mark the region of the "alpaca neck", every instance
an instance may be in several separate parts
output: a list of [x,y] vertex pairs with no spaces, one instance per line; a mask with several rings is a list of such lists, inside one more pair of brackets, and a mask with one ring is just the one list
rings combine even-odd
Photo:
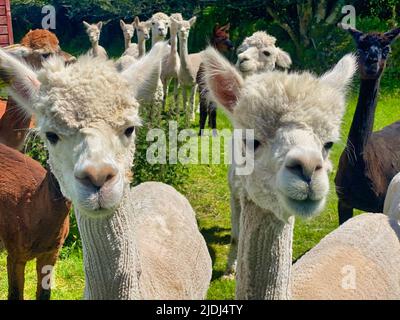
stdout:
[[140,299],[139,281],[140,273],[140,265],[134,235],[133,225],[134,213],[129,210],[129,196],[127,191],[119,208],[109,217],[91,218],[77,211],[76,213],[79,230],[82,238],[84,265],[85,277],[86,281],[85,288],[85,298],[98,300],[107,299],[111,300],[118,299]]
[[238,256],[236,296],[237,299],[264,299],[271,300],[291,298],[291,275],[292,253],[292,245],[294,218],[289,218],[289,223],[285,223],[280,220],[271,212],[260,208],[252,201],[246,199],[242,201],[242,207]]
[[138,43],[139,57],[140,57],[144,56],[146,52],[145,39],[144,37],[140,37],[139,39],[138,37]]
[[154,36],[156,35],[152,36],[152,47],[157,43],[164,40],[164,38],[159,36]]
[[26,137],[32,117],[26,114],[17,104],[11,97],[9,97],[7,103],[6,109],[4,114],[0,120],[0,142],[12,148],[17,149],[21,149]]
[[179,38],[179,54],[181,61],[181,66],[184,70],[188,70],[188,66],[189,64],[188,59],[189,61],[188,48],[188,38],[186,37],[184,38]]
[[96,42],[92,42],[92,46],[93,54],[94,57],[98,57],[100,53],[100,48],[99,43],[97,40]]
[[371,134],[373,131],[375,112],[377,103],[378,93],[380,85],[380,78],[376,79],[362,79],[361,81],[358,101],[352,124],[350,130],[347,144],[350,149],[354,151],[358,159],[362,158],[362,154]]
[[127,50],[131,45],[131,39],[132,38],[126,37],[124,39],[125,50]]

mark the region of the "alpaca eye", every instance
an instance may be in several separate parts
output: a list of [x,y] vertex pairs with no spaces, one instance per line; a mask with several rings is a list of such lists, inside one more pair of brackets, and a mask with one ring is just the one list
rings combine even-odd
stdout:
[[47,59],[49,57],[50,57],[51,54],[49,53],[44,53],[46,54],[42,54],[42,58]]
[[127,128],[124,133],[126,137],[130,138],[135,130],[135,127],[132,126],[132,127]]
[[252,145],[253,146],[253,150],[256,151],[259,147],[261,145],[260,141],[256,140],[243,140],[244,145],[247,147]]
[[332,142],[328,142],[324,144],[324,149],[328,151],[332,148],[334,143]]
[[268,57],[269,56],[272,54],[268,51],[264,51],[263,54]]
[[51,144],[54,145],[59,141],[59,136],[56,134],[52,132],[46,132],[46,137]]

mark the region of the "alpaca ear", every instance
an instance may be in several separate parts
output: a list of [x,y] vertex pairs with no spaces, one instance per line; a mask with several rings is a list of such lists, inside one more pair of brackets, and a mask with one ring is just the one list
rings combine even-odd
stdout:
[[279,48],[275,48],[277,49],[276,65],[277,65],[282,68],[287,69],[289,69],[292,63],[292,61],[290,55],[286,52]]
[[90,28],[91,25],[85,21],[83,21],[83,25],[84,25],[86,29]]
[[17,57],[23,58],[28,56],[32,54],[33,52],[33,50],[20,44],[15,44],[3,48],[6,52],[13,55]]
[[230,23],[227,23],[227,24],[221,27],[221,30],[225,31],[229,31],[230,29]]
[[137,29],[139,26],[140,20],[138,16],[136,16],[134,20],[133,24]]
[[388,43],[387,44],[389,45],[395,41],[398,37],[400,34],[400,27],[384,33],[384,35],[387,39]]
[[197,19],[197,17],[195,16],[193,17],[189,20],[190,27],[192,27],[195,23]]
[[157,88],[161,72],[161,62],[165,55],[169,54],[169,47],[166,42],[156,43],[149,53],[134,63],[127,69],[123,71],[121,75],[132,85],[134,96],[138,101],[147,103],[152,101],[155,92]]
[[232,113],[239,99],[242,87],[243,87],[243,79],[241,76],[231,64],[213,48],[209,47],[203,54],[203,59],[204,71],[203,80],[209,90],[213,100],[217,102],[221,105],[228,111]]
[[101,30],[103,26],[103,22],[101,21],[96,24],[98,25],[96,25],[99,30]]
[[347,89],[357,69],[357,60],[355,54],[347,54],[339,61],[333,69],[321,76],[320,81],[321,81],[338,90],[345,92]]
[[120,25],[121,29],[124,29],[126,24],[125,23],[123,20],[120,20]]
[[351,35],[357,44],[360,38],[363,34],[364,33],[354,28],[347,24],[342,23],[338,23],[337,26],[344,30],[347,30]]
[[6,53],[4,50],[0,49],[0,80],[6,84],[10,94],[19,105],[25,109],[30,114],[34,112],[32,104],[38,97],[41,84],[33,70],[21,61],[11,55]]

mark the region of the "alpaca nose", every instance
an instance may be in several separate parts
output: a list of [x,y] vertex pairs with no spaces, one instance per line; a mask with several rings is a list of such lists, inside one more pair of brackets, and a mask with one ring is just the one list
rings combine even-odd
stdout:
[[310,151],[304,152],[300,152],[296,150],[295,152],[289,152],[285,160],[285,168],[291,172],[296,175],[304,181],[310,183],[313,176],[318,171],[322,170],[323,166],[323,162],[322,157],[318,152]]
[[93,187],[98,190],[107,185],[112,183],[116,179],[117,175],[117,169],[113,166],[108,164],[104,164],[106,165],[100,166],[88,165],[83,168],[75,173],[75,177],[84,185],[89,187]]
[[239,57],[240,63],[242,63],[249,60],[250,59],[246,56],[242,56],[244,57]]

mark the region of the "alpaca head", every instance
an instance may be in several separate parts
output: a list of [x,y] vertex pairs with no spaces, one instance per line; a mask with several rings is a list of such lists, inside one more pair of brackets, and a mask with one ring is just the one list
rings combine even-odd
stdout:
[[100,37],[101,30],[103,26],[103,22],[99,22],[96,24],[90,24],[84,21],[83,20],[84,27],[85,25],[86,32],[88,36],[91,43],[95,43],[99,41]]
[[150,33],[150,27],[151,23],[145,22],[141,22],[139,18],[139,17],[136,16],[134,22],[134,27],[136,28],[137,36],[139,40],[144,39],[142,40],[147,40],[151,37],[149,35]]
[[97,217],[111,214],[120,203],[125,189],[129,187],[130,172],[135,148],[134,141],[135,129],[139,124],[138,109],[140,101],[155,92],[161,70],[161,58],[166,49],[165,43],[159,43],[149,54],[121,73],[117,72],[113,62],[87,56],[80,57],[75,64],[65,66],[59,58],[52,58],[45,62],[43,68],[37,74],[31,69],[3,51],[0,51],[0,78],[9,84],[10,93],[25,110],[35,115],[39,132],[49,151],[49,164],[60,185],[63,194],[72,201],[82,214]]
[[247,76],[259,72],[275,70],[276,66],[286,69],[289,68],[292,63],[291,59],[288,53],[275,46],[276,38],[269,35],[263,31],[258,31],[251,36],[245,39],[239,47],[237,51],[238,55],[238,58],[236,66],[241,71],[244,76]]
[[379,33],[375,32],[369,33],[364,33],[353,28],[350,27],[346,29],[352,36],[357,46],[358,61],[360,74],[362,79],[376,79],[380,77],[386,65],[387,59],[390,53],[390,46],[400,34],[400,28],[397,28],[385,33]]
[[157,41],[164,40],[167,35],[169,27],[170,22],[170,18],[165,14],[161,12],[158,12],[153,15],[150,19],[151,27],[152,37],[154,37]]
[[172,13],[170,17],[171,24],[170,25],[170,30],[171,36],[176,36],[178,31],[178,24],[175,22],[173,21],[183,21],[183,18],[181,13]]
[[345,98],[347,86],[355,71],[355,56],[347,55],[330,71],[319,78],[309,73],[293,74],[278,71],[256,74],[244,79],[233,66],[213,49],[207,49],[203,57],[205,81],[214,101],[222,105],[232,119],[235,128],[254,130],[254,140],[240,142],[243,151],[247,149],[249,158],[254,160],[254,171],[246,176],[241,176],[246,195],[260,207],[271,211],[279,218],[286,222],[290,215],[310,216],[316,214],[323,209],[329,189],[328,173],[331,169],[329,158],[329,150],[334,142],[338,140],[341,121],[345,110]]
[[135,22],[134,22],[130,24],[125,23],[123,20],[120,20],[120,26],[123,32],[124,38],[126,40],[131,41],[132,37],[133,38],[135,30]]
[[211,44],[220,52],[227,52],[234,49],[234,45],[230,39],[229,28],[230,30],[230,23],[227,24],[223,26],[221,26],[217,23],[214,28],[213,31],[213,35],[211,40]]
[[41,29],[38,29],[29,31],[22,39],[20,44],[8,46],[5,49],[7,52],[19,57],[23,58],[28,64],[37,69],[40,69],[44,60],[54,55],[62,57],[65,61],[65,63],[71,63],[77,60],[73,56],[67,53],[62,51],[59,45],[59,41],[55,34],[47,30]]
[[197,18],[195,16],[188,20],[180,20],[182,21],[177,20],[172,17],[171,18],[172,23],[174,23],[177,27],[178,35],[179,39],[186,40],[188,39],[189,35],[190,29],[195,23]]

